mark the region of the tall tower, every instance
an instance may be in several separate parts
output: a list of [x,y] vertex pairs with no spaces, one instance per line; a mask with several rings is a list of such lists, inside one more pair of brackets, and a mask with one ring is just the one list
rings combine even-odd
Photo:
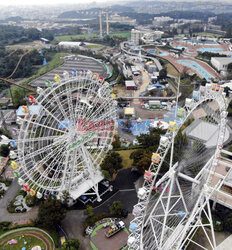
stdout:
[[109,19],[108,12],[108,8],[106,8],[106,32],[108,36],[109,34]]
[[99,18],[100,32],[100,38],[102,38],[103,37],[102,32],[102,10],[103,9],[99,8]]

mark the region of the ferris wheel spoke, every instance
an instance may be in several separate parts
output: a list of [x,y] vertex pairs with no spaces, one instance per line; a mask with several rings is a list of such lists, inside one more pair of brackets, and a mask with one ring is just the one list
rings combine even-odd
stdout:
[[58,107],[62,114],[64,118],[68,121],[69,119],[67,115],[65,109],[64,111],[63,105],[62,105],[60,100],[55,91],[52,92],[52,93],[54,97],[56,102],[58,105]]
[[[55,152],[51,152],[44,157],[42,157],[44,158],[35,164],[32,164],[32,167],[28,170],[27,174],[29,175],[34,172],[41,166],[46,163],[47,160],[52,158],[53,159],[52,162],[56,161],[58,158],[59,160],[62,155],[62,148],[59,149],[59,150]],[[43,173],[42,173],[37,181],[40,183],[41,181],[45,176],[46,175],[51,171],[51,168],[47,167]]]
[[31,121],[23,120],[26,122],[30,124],[36,125],[36,126],[45,128],[50,130],[54,130],[55,131],[64,133],[64,131],[54,128],[50,126],[39,123],[36,121]]
[[47,152],[50,148],[50,151],[52,147],[56,147],[57,146],[62,148],[63,146],[64,148],[65,143],[65,139],[64,139],[60,141],[56,141],[51,144],[48,145],[42,148],[40,148],[28,154],[24,154],[24,152],[22,152],[23,154],[24,160],[30,159],[33,156],[39,156],[37,155]]

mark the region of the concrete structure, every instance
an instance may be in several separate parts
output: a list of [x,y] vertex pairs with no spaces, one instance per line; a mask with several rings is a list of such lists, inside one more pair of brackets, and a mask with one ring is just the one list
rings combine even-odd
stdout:
[[127,117],[133,117],[131,118],[135,117],[135,112],[134,108],[128,107],[127,106],[124,110],[124,115]]
[[212,57],[211,60],[212,65],[219,71],[223,71],[227,72],[228,69],[228,65],[231,64],[232,64],[232,58],[226,57]]
[[163,16],[159,17],[154,17],[154,18],[153,22],[152,22],[154,26],[161,26],[167,24],[169,22],[174,20],[174,19],[167,16]]
[[125,85],[127,90],[136,90],[137,88],[137,87],[134,81],[132,80],[127,80],[126,82],[125,80]]
[[139,41],[142,39],[146,44],[146,41],[148,41],[147,43],[151,43],[153,41],[158,38],[161,38],[164,33],[163,31],[142,30],[131,29],[131,41],[135,44],[139,44]]
[[[219,182],[223,182],[219,190],[214,192],[213,196],[211,198],[214,202],[213,208],[214,207],[215,207],[217,203],[222,205],[230,209],[232,209],[232,160],[229,159],[222,156],[218,159],[218,164],[216,167],[215,172],[211,173],[212,177],[211,178],[211,187],[214,188]],[[232,153],[225,150],[222,150],[223,155],[226,155],[226,157],[230,156],[231,158],[232,154]]]
[[111,23],[118,23],[125,24],[133,26],[136,25],[136,19],[132,19],[129,17],[125,16],[121,16],[117,14],[113,14],[115,15],[111,15],[109,21]]

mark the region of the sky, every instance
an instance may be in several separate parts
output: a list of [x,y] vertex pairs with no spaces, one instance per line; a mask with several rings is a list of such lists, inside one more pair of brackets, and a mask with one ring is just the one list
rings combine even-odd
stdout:
[[[84,4],[94,2],[109,2],[109,0],[0,0],[0,5],[14,5],[18,6],[19,5],[39,5],[56,4]],[[119,1],[124,2],[128,1],[128,0],[110,0],[110,2],[113,2],[118,3]],[[195,0],[173,0],[176,1],[197,1]],[[213,1],[215,2],[217,0],[199,0],[203,2],[208,1]],[[232,0],[225,0],[222,2],[230,1]],[[162,1],[171,1],[169,0],[159,0]],[[129,1],[133,1],[134,0],[130,0]],[[145,0],[148,1],[150,0]]]
[[92,2],[106,2],[106,0],[0,0],[0,5],[38,5],[57,4],[68,4],[66,3],[75,4],[84,4]]

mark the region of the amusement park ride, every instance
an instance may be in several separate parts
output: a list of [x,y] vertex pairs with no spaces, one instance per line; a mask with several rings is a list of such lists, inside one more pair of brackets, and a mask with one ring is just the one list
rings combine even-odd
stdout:
[[18,183],[23,186],[24,190],[40,198],[51,195],[59,199],[66,193],[74,200],[83,195],[96,195],[99,202],[101,200],[98,188],[98,183],[104,178],[99,168],[101,162],[105,155],[111,147],[113,139],[116,123],[116,103],[113,99],[107,82],[100,78],[97,73],[94,74],[89,71],[84,71],[78,72],[74,70],[71,77],[66,71],[62,77],[55,74],[54,83],[49,83],[46,89],[37,88],[38,97],[29,96],[28,101],[32,105],[39,105],[40,111],[36,117],[31,115],[28,106],[23,106],[24,118],[18,118],[17,122],[21,125],[19,136],[16,142],[18,150],[18,160],[11,163],[15,175],[18,179]]
[[[145,172],[143,185],[138,191],[139,202],[134,206],[133,212],[134,218],[131,222],[129,229],[131,233],[128,239],[128,249],[140,250],[144,249],[148,250],[157,249],[161,250],[182,249],[186,249],[191,243],[201,249],[207,249],[194,239],[195,232],[200,228],[205,235],[211,248],[209,249],[216,249],[216,243],[214,233],[209,201],[212,194],[221,188],[223,182],[214,183],[212,188],[212,178],[214,175],[226,133],[227,101],[225,94],[220,86],[215,84],[206,84],[206,87],[201,86],[199,91],[194,91],[191,99],[187,98],[185,102],[185,107],[178,109],[176,103],[176,120],[169,123],[169,128],[165,135],[161,136],[159,146],[156,153],[152,154],[152,162],[149,170]],[[192,145],[197,145],[193,151],[192,147],[186,149],[180,161],[173,164],[174,146],[176,136],[179,130],[182,129],[188,119],[192,117],[192,114],[203,107],[205,114],[203,118],[205,126],[215,126],[217,131],[212,137],[217,137],[208,149],[201,143],[194,144],[194,138],[191,138]],[[160,171],[169,151],[171,151],[169,163],[169,171],[162,175]],[[205,108],[210,104],[212,108],[212,103],[217,104],[217,109]],[[200,168],[196,171],[192,171],[197,161]],[[202,217],[206,218],[206,223],[202,223]],[[211,233],[207,233],[206,227],[210,228]]]
[[[205,87],[201,86],[199,91],[194,91],[192,98],[186,98],[184,108],[178,108],[178,93],[177,95],[175,119],[170,122],[166,134],[161,136],[159,146],[156,152],[152,154],[152,162],[149,170],[145,172],[143,185],[138,191],[139,202],[133,208],[134,219],[130,223],[130,235],[127,243],[128,249],[141,250],[157,250],[185,249],[191,244],[195,244],[203,249],[207,249],[194,239],[194,234],[201,227],[212,249],[216,249],[216,244],[209,201],[214,192],[222,186],[221,181],[212,185],[212,181],[227,131],[227,108],[228,102],[222,88],[218,85],[207,83]],[[55,75],[54,83],[48,82],[45,89],[37,88],[37,97],[30,96],[28,102],[32,105],[39,105],[41,108],[38,117],[31,116],[27,106],[23,107],[25,117],[17,120],[21,125],[19,136],[16,142],[18,150],[18,160],[10,162],[19,184],[23,186],[24,190],[40,198],[51,195],[59,199],[66,193],[74,200],[83,195],[96,195],[99,202],[101,200],[98,189],[98,184],[103,178],[99,168],[100,163],[110,148],[114,138],[116,122],[116,102],[110,91],[109,84],[97,75],[87,71],[73,71],[71,77],[66,71],[62,77]],[[211,139],[211,144],[206,147],[203,143],[197,142],[194,132],[189,138],[188,144],[178,162],[174,162],[174,146],[177,133],[185,129],[187,121],[201,109],[204,114],[199,120],[203,126],[208,126],[215,131]],[[169,158],[169,169],[165,174],[161,174],[162,166],[165,162],[165,158]],[[207,234],[206,227],[210,227],[211,235]],[[202,215],[206,218],[207,223],[202,223]],[[199,170],[196,171],[196,163]]]

